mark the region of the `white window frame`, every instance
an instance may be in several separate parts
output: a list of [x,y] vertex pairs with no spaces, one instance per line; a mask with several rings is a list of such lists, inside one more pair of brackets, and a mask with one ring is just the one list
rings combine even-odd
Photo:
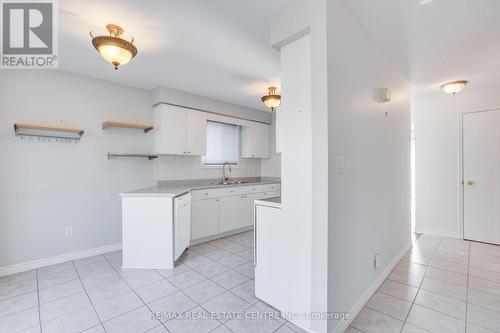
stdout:
[[[240,166],[240,159],[241,161],[240,152],[241,151],[240,144],[241,126],[233,123],[226,122],[214,120],[208,120],[208,122],[212,122],[219,123],[236,126],[236,150],[237,162],[235,163],[230,163],[231,167],[235,168],[239,168]],[[200,161],[202,167],[205,168],[221,168],[223,165],[223,163],[209,163],[205,164],[204,161],[203,156],[201,156]],[[207,142],[208,144],[208,139]]]

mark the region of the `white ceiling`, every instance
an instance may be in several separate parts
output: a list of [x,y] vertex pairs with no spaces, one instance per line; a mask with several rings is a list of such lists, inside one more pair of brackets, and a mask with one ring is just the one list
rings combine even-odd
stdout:
[[500,0],[436,0],[421,6],[418,0],[344,0],[353,12],[385,52],[419,90],[435,89],[445,82],[457,79],[469,79],[471,84],[477,85],[500,82]]
[[[59,69],[117,82],[145,89],[153,89],[159,86],[165,86],[258,109],[266,110],[260,101],[261,96],[267,93],[268,83],[279,83],[279,52],[269,46],[269,21],[271,16],[290,4],[292,0],[88,0],[59,0]],[[110,64],[105,62],[92,47],[89,31],[93,31],[95,35],[107,33],[104,26],[109,23],[121,25],[125,30],[124,38],[134,37],[138,52],[137,57],[116,72]]]
[[[266,111],[260,100],[269,84],[279,84],[279,52],[269,46],[269,18],[295,1],[292,0],[59,0],[59,63],[60,69],[147,89],[165,86]],[[457,79],[469,79],[472,86],[500,81],[500,0],[436,0],[421,6],[418,0],[344,0],[382,49],[419,90],[436,89],[444,82]],[[109,23],[119,24],[126,30],[125,38],[133,36],[139,51],[138,56],[129,64],[116,71],[98,55],[91,45],[90,30],[97,34],[106,32],[104,26]]]

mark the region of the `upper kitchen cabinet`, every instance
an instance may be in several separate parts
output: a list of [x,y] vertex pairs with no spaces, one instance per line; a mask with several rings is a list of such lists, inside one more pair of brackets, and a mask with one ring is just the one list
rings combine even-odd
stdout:
[[154,150],[155,154],[172,155],[204,155],[206,152],[206,139],[207,117],[206,112],[197,111],[181,107],[164,104],[154,107]]
[[270,154],[270,126],[266,124],[258,123],[254,123],[249,126],[241,126],[241,157],[246,158],[269,158]]

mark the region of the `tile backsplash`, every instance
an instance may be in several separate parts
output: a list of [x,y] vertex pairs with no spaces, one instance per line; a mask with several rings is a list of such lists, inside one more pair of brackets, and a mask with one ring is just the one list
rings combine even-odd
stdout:
[[[201,156],[186,156],[169,155],[160,157],[154,161],[154,181],[182,180],[189,179],[201,179],[222,178],[222,167],[218,166],[202,166],[201,160]],[[240,159],[240,165],[232,167],[232,172],[228,174],[230,178],[251,177],[257,177],[261,176],[261,159]]]

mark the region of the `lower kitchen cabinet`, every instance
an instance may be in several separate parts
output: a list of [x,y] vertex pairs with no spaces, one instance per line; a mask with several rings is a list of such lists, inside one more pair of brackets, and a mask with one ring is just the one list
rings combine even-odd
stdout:
[[216,189],[202,190],[197,190],[192,192],[192,209],[191,240],[196,240],[212,236],[219,234],[253,226],[254,208],[254,200],[275,197],[280,195],[280,184],[268,184],[261,186],[254,186],[234,187],[219,189],[218,193]]
[[219,232],[221,233],[229,231],[238,229],[243,227],[242,218],[243,220],[243,212],[242,212],[244,200],[244,196],[242,194],[237,196],[233,196],[220,198],[219,205]]
[[[254,201],[260,199],[262,199],[266,197],[266,193],[254,193],[246,195],[245,194],[244,203],[242,209],[242,226],[240,227],[244,227],[253,226],[254,222]],[[276,192],[274,196],[279,196]]]
[[219,199],[206,199],[204,200],[193,200],[191,204],[192,209],[191,216],[191,239],[198,239],[207,237],[215,235],[219,233]]

